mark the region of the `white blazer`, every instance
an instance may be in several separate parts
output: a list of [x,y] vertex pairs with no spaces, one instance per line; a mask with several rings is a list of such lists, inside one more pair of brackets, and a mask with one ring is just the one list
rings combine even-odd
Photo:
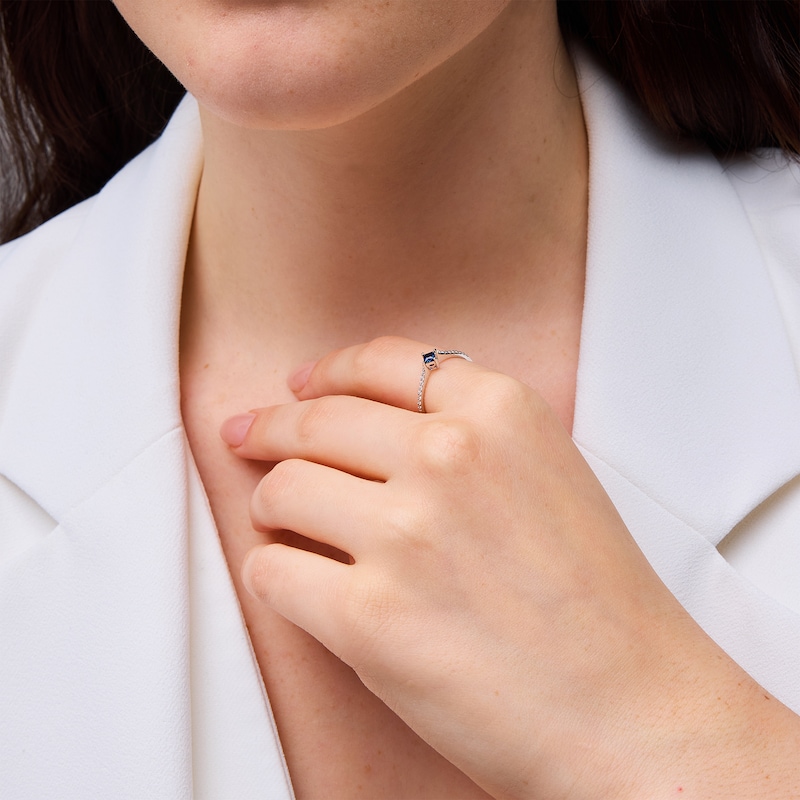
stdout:
[[[196,620],[190,528],[214,529],[186,444],[180,413],[177,350],[182,271],[201,163],[201,137],[195,101],[185,99],[161,139],[118,174],[100,194],[0,250],[0,795],[5,798],[189,798],[203,765],[198,754],[198,685],[225,695],[215,719],[235,737],[227,792],[204,790],[209,796],[290,798],[291,790],[267,703],[218,545],[202,545],[225,615],[213,633]],[[581,75],[591,152],[589,249],[573,436],[661,577],[705,630],[769,690],[800,713],[800,617],[791,602],[758,588],[721,556],[716,546],[738,524],[766,530],[756,509],[769,498],[800,539],[800,389],[798,374],[800,335],[800,180],[774,156],[722,166],[702,149],[666,142],[607,78],[585,63]],[[772,560],[777,575],[800,551]],[[206,607],[216,606],[207,583]]]

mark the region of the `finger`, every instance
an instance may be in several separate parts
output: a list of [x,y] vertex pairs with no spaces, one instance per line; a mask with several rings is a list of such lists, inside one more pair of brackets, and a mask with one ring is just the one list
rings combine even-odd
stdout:
[[235,438],[228,429],[229,422],[235,428],[236,422],[227,421],[221,429],[222,438],[234,445],[235,452],[243,458],[265,461],[280,461],[297,458],[322,464],[368,479],[387,480],[401,457],[400,448],[407,435],[407,428],[417,420],[403,410],[360,398],[339,395],[258,409],[243,439]]
[[[397,337],[383,337],[367,343],[346,348],[328,354],[314,365],[303,388],[294,386],[297,396],[302,399],[334,394],[354,395],[413,411],[417,410],[418,391],[424,366],[422,354],[434,349],[419,342]],[[488,370],[457,357],[447,358],[441,357],[439,368],[427,373],[424,392],[425,409],[430,412],[440,410],[445,406],[453,409],[469,397],[470,383],[478,373]]]
[[304,629],[338,656],[341,627],[335,612],[340,605],[343,592],[350,579],[352,567],[322,556],[278,543],[253,548],[245,558],[242,568],[242,578],[249,592],[293,623]]
[[251,498],[250,513],[253,526],[258,530],[288,530],[339,549],[358,560],[376,540],[375,534],[378,524],[376,514],[382,507],[384,484],[361,479],[335,469],[306,461],[292,459],[279,463],[262,479]]

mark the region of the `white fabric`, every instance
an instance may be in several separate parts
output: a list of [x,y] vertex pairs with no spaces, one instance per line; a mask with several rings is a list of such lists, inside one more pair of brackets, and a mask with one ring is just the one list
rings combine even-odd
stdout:
[[[791,164],[787,172],[775,159],[774,154],[765,153],[762,157],[739,161],[729,166],[728,175],[742,202],[759,244],[762,257],[771,277],[784,321],[795,365],[800,375],[800,164]],[[765,592],[800,615],[800,476],[777,492],[734,529],[719,545],[720,551],[731,565]]]
[[[292,797],[274,725],[199,480],[187,450],[180,417],[177,350],[182,270],[200,167],[200,134],[195,101],[186,99],[160,140],[113,179],[101,194],[0,251],[0,692],[0,784],[4,798],[85,798]],[[698,149],[665,143],[607,79],[584,62],[581,77],[591,152],[589,250],[574,436],[661,577],[710,635],[778,697],[800,712],[800,600],[784,557],[796,558],[800,508],[800,390],[797,367],[800,350],[800,185],[788,168],[743,160],[725,167]],[[730,550],[730,564],[715,546]]]
[[[754,555],[785,541],[780,557],[796,557],[800,523],[800,501],[796,486],[787,486],[800,472],[800,385],[793,343],[800,306],[800,293],[795,284],[800,256],[800,184],[797,171],[775,153],[722,166],[698,147],[673,144],[660,137],[614,85],[584,61],[580,63],[584,107],[590,141],[590,204],[586,289],[573,435],[660,577],[713,639],[779,698],[800,712],[800,581],[790,579],[794,569],[780,570],[774,561],[761,570]],[[769,542],[752,544],[750,556],[740,547],[721,544],[738,523],[738,541],[754,542],[761,515],[750,513],[785,485],[779,500],[781,525]],[[745,571],[741,573],[714,547],[720,544]]]
[[275,724],[211,513],[202,485],[191,455],[187,452],[187,474],[189,478],[189,561],[191,613],[191,677],[193,800],[249,799],[268,797],[272,800],[290,800],[294,796]]
[[739,573],[768,595],[777,600],[796,614],[800,614],[800,476],[798,476],[759,506],[720,543],[718,549],[728,563]]

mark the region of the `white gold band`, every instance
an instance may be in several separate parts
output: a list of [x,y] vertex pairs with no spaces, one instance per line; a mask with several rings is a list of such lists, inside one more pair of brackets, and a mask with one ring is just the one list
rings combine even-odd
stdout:
[[459,350],[448,350],[432,349],[434,350],[422,354],[423,361],[423,365],[420,377],[417,396],[417,410],[421,413],[425,413],[424,402],[424,393],[427,381],[428,374],[434,370],[439,368],[440,361],[450,357],[457,357],[469,361],[473,360],[467,354]]

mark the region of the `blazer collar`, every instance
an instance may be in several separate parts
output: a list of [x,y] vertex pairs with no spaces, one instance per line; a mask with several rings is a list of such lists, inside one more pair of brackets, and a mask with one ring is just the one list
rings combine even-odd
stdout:
[[[0,469],[62,524],[44,543],[3,572],[0,628],[20,630],[13,640],[26,645],[7,660],[14,677],[35,681],[29,665],[42,664],[42,692],[61,673],[64,687],[76,687],[68,707],[42,695],[41,718],[49,717],[48,735],[71,741],[77,728],[85,733],[75,747],[83,754],[130,751],[131,775],[145,762],[155,774],[170,774],[175,797],[190,796],[190,745],[187,732],[186,466],[181,424],[177,353],[182,270],[201,165],[200,129],[194,100],[184,101],[160,140],[80,210],[80,227],[57,261],[19,335],[0,431]],[[591,150],[591,201],[586,293],[574,435],[599,471],[610,468],[605,482],[611,493],[617,474],[642,492],[628,518],[642,511],[643,527],[666,531],[646,513],[652,497],[673,517],[714,540],[800,469],[800,392],[774,297],[749,225],[720,165],[704,153],[664,143],[608,81],[585,62],[581,71]],[[41,260],[43,250],[62,244],[51,224],[19,243],[10,258]],[[35,641],[21,629],[33,623],[48,633]]]
[[[702,149],[666,141],[610,79],[582,53],[578,62],[590,147],[590,205],[586,289],[574,428],[575,441],[715,543],[754,507],[800,470],[800,389],[780,315],[756,239],[722,165]],[[85,497],[163,434],[180,426],[177,348],[182,270],[201,165],[201,137],[195,101],[185,99],[158,143],[109,183],[92,203],[71,248],[66,252],[39,302],[0,430],[0,469],[29,493],[55,518]]]
[[[575,440],[710,539],[717,542],[741,517],[800,470],[800,389],[772,288],[751,227],[723,167],[703,150],[666,141],[607,77],[582,55],[579,68],[590,143],[590,203],[586,290],[574,429]],[[180,425],[177,349],[182,268],[201,164],[201,140],[195,102],[186,98],[157,145],[112,180],[92,204],[72,247],[56,270],[39,304],[24,357],[20,359],[0,436],[0,467],[55,516],[87,495],[160,435]]]
[[[0,430],[0,470],[20,486],[56,519],[94,492],[148,446],[181,424],[177,353],[183,266],[201,166],[201,136],[196,103],[189,97],[182,102],[161,138],[107,184],[100,194],[69,214],[84,212],[79,230],[64,252],[55,254],[58,261],[27,325],[27,335],[14,368],[13,381]],[[11,256],[25,259],[26,248],[31,247],[31,260],[40,259],[48,226],[21,241]]]
[[580,82],[590,145],[590,202],[586,288],[573,437],[581,445],[671,512],[716,544],[739,520],[800,470],[800,387],[778,305],[753,230],[722,165],[703,149],[666,140],[623,93],[585,55],[579,58]]
[[29,787],[33,775],[42,796],[192,797],[192,780],[187,549],[188,508],[186,451],[179,406],[177,347],[182,269],[201,164],[201,139],[195,104],[190,99],[181,105],[163,136],[91,200],[11,246],[9,264],[30,282],[50,276],[12,335],[17,348],[8,367],[11,377],[0,424],[0,470],[59,522],[55,529],[2,568],[0,587],[0,631],[16,644],[0,666],[4,698],[14,710],[2,735],[9,786]]

